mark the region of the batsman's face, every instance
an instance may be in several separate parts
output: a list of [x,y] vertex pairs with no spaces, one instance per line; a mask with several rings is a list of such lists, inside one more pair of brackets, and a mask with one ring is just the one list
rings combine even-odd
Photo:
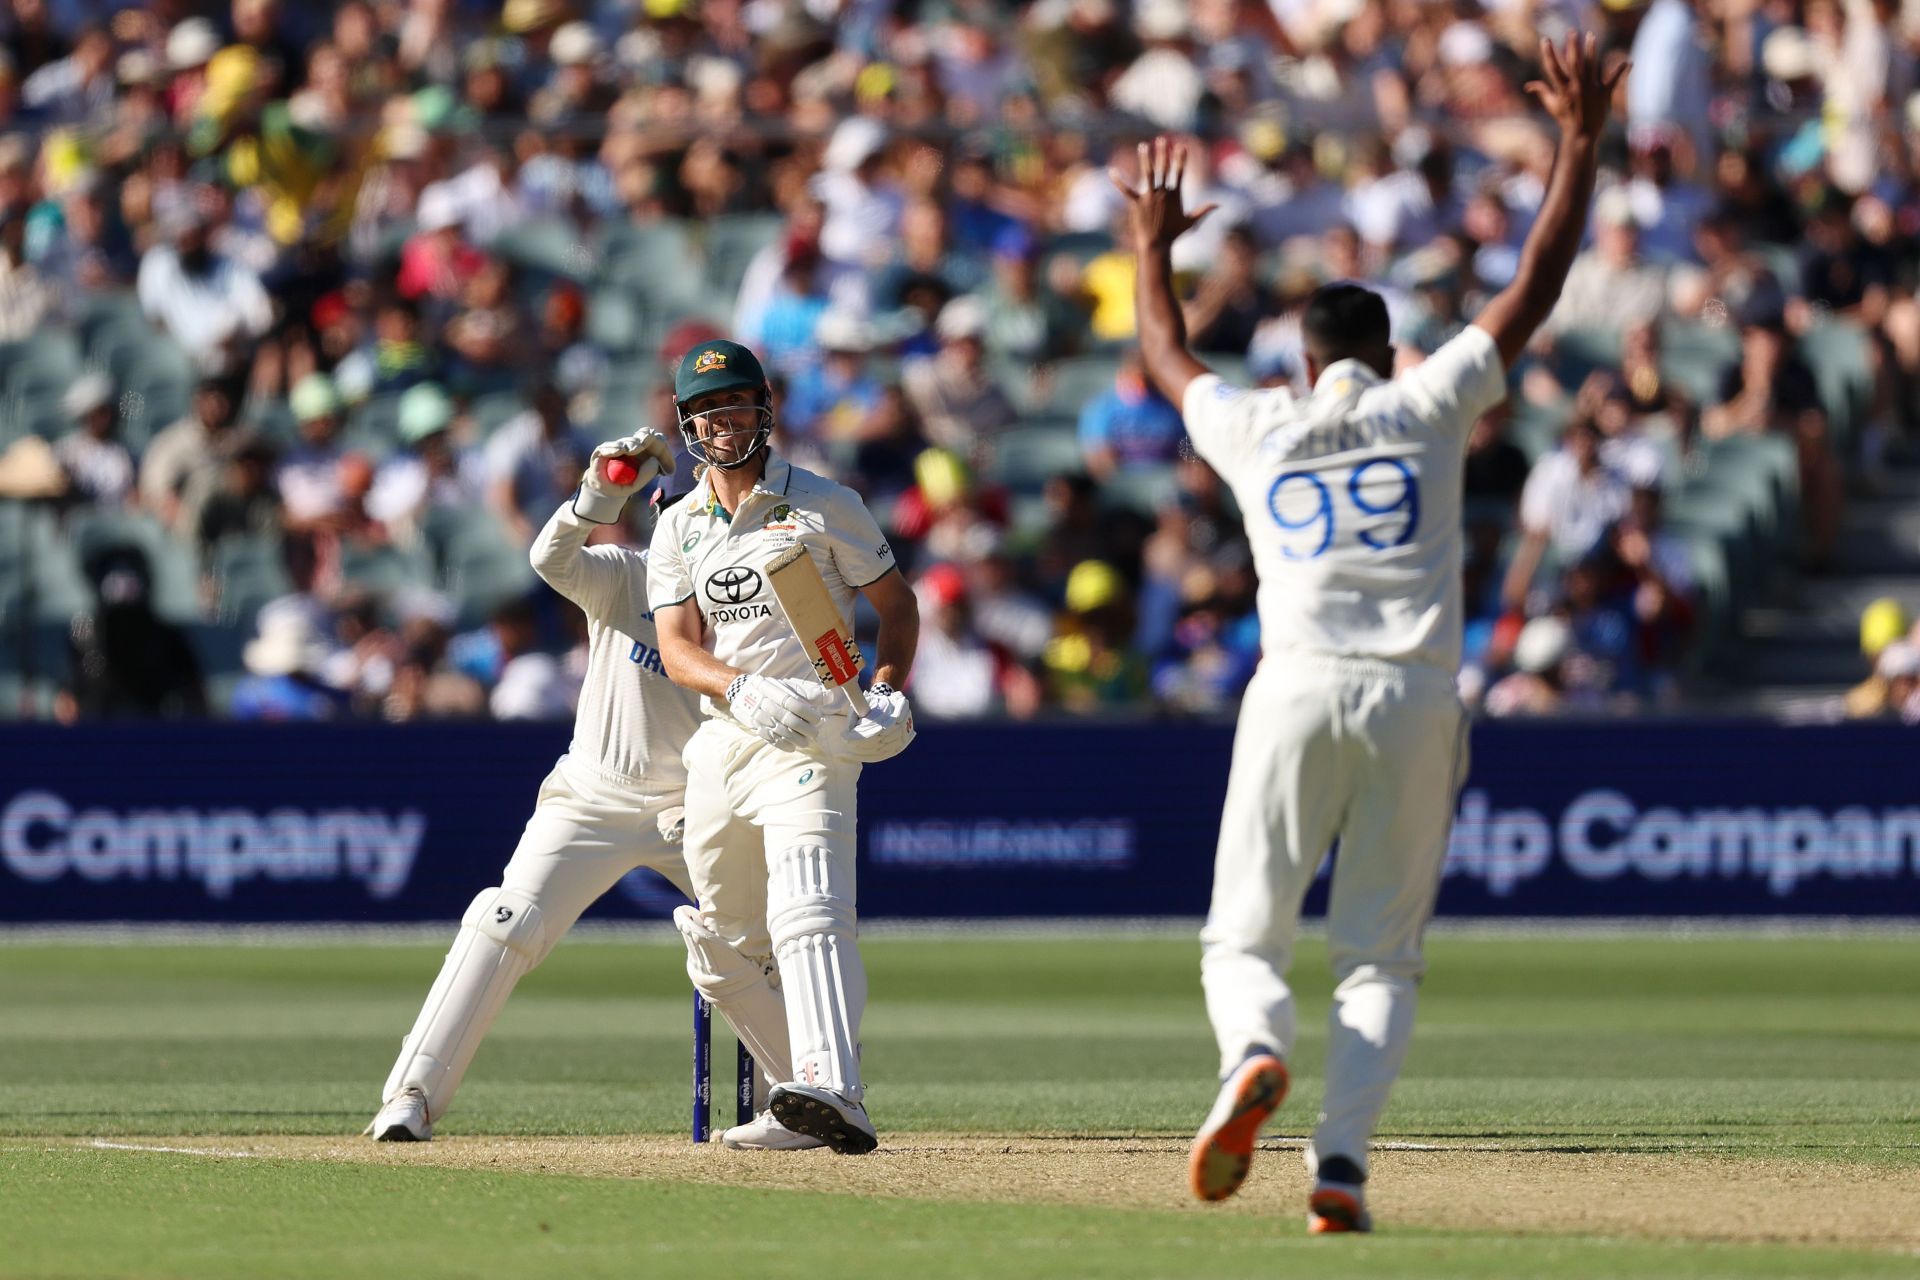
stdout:
[[717,463],[731,462],[740,458],[753,448],[759,425],[759,409],[757,392],[744,388],[717,392],[697,398],[687,404],[693,433],[711,459]]

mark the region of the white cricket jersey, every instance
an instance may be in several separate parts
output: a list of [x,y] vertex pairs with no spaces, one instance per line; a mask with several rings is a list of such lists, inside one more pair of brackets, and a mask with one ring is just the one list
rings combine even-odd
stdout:
[[630,783],[648,795],[683,788],[687,776],[681,753],[700,720],[695,696],[668,679],[661,661],[653,616],[646,603],[647,553],[627,547],[584,545],[596,523],[577,515],[570,499],[555,512],[535,539],[530,557],[533,568],[550,586],[582,609],[588,622],[589,663],[579,700],[569,758]]
[[[871,514],[855,491],[770,454],[763,475],[731,515],[720,506],[707,479],[661,514],[650,547],[648,599],[655,610],[693,600],[705,621],[705,647],[720,661],[749,674],[818,680],[814,669],[766,579],[766,564],[796,542],[806,545],[843,617],[852,620],[856,593],[895,569],[892,551]],[[713,714],[726,715],[725,705],[709,698],[702,703]]]
[[1506,396],[1505,374],[1496,346],[1486,331],[1471,325],[1418,367],[1389,382],[1358,361],[1339,361],[1322,372],[1309,398],[1282,388],[1249,392],[1208,373],[1189,382],[1182,411],[1196,451],[1228,482],[1240,506],[1255,560],[1263,651],[1269,656],[1297,653],[1362,657],[1458,670],[1462,637],[1462,471],[1468,430],[1475,419]]

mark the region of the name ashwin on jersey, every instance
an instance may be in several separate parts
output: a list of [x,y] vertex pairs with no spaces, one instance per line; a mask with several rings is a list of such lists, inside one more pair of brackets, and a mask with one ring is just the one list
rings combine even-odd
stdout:
[[1374,413],[1343,418],[1335,421],[1309,421],[1298,424],[1272,437],[1274,451],[1282,458],[1323,457],[1362,450],[1379,443],[1404,437],[1418,423],[1414,418],[1397,413]]

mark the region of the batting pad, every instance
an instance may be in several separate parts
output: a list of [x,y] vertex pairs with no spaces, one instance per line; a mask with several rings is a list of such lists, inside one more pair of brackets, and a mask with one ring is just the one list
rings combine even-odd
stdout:
[[687,972],[696,990],[728,1021],[770,1083],[785,1082],[791,1057],[787,1012],[783,998],[771,979],[768,965],[744,955],[707,927],[696,908],[682,905],[673,912],[673,920],[683,937],[688,951]]
[[544,959],[550,949],[537,903],[522,891],[491,887],[475,897],[383,1091],[383,1103],[407,1088],[419,1088],[426,1098],[429,1122],[437,1122],[446,1110],[479,1045],[520,978]]
[[863,1096],[858,1060],[859,1026],[867,996],[867,979],[857,943],[850,873],[835,873],[833,851],[815,844],[787,848],[769,862],[769,928],[774,942],[786,1001],[794,1077],[799,1082],[827,1087],[858,1103]]

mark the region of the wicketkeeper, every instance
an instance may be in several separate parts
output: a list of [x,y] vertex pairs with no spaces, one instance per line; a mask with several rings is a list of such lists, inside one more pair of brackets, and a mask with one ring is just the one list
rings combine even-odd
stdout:
[[[903,751],[915,733],[906,700],[895,688],[908,675],[918,638],[918,608],[874,519],[854,491],[784,461],[768,447],[775,424],[768,381],[755,354],[737,343],[717,339],[691,349],[678,367],[674,393],[686,446],[702,468],[696,489],[663,512],[652,539],[649,587],[667,670],[675,681],[700,694],[707,718],[687,745],[686,856],[699,907],[677,910],[694,984],[728,1020],[773,1081],[768,1111],[722,1135],[729,1146],[791,1149],[824,1144],[843,1154],[872,1151],[877,1139],[864,1107],[858,1034],[868,986],[857,943],[855,884],[856,788],[863,766]],[[857,596],[872,604],[880,622],[869,715],[855,720],[841,696],[824,688],[766,580],[767,563],[795,544],[807,547],[842,615],[851,618]]]
[[[625,547],[585,545],[594,527],[617,522],[628,499],[675,465],[668,441],[650,430],[598,446],[575,496],[555,512],[532,545],[531,565],[549,585],[582,608],[588,621],[590,656],[569,749],[542,783],[535,808],[498,887],[484,889],[473,901],[383,1090],[383,1104],[366,1132],[383,1141],[428,1141],[482,1040],[518,980],[542,960],[588,906],[634,868],[650,867],[691,897],[678,837],[686,775],[681,752],[699,722],[695,699],[666,677],[646,596],[646,552]],[[637,463],[637,473],[624,485],[607,479],[603,463],[615,457]]]

